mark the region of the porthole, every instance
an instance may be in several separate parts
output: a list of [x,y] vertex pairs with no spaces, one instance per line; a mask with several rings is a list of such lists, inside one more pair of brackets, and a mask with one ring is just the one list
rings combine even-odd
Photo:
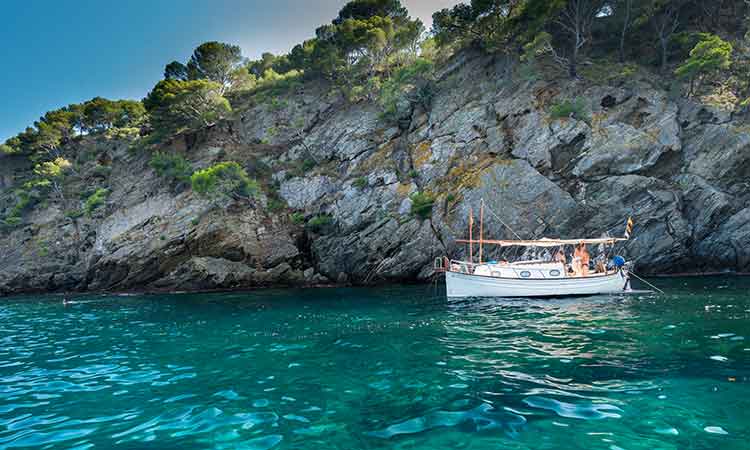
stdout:
[[550,270],[549,275],[553,277],[557,277],[560,276],[560,271],[556,269],[552,269],[554,270]]
[[531,276],[531,272],[527,271],[523,271],[519,273],[522,278],[529,278]]

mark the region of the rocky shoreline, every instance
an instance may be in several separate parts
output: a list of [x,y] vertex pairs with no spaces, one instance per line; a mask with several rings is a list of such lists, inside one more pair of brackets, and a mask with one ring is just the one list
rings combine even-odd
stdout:
[[[466,231],[468,210],[484,199],[490,209],[524,237],[622,235],[627,216],[635,219],[634,237],[616,251],[635,262],[639,274],[750,272],[750,127],[746,116],[693,100],[674,98],[659,85],[658,77],[641,76],[630,80],[587,81],[522,79],[511,60],[465,52],[439,73],[437,94],[428,108],[404,104],[395,123],[382,117],[376,105],[365,101],[351,104],[323,84],[308,83],[273,104],[250,102],[235,108],[236,118],[195,134],[179,136],[160,149],[184,155],[196,169],[221,161],[237,161],[264,184],[263,194],[253,202],[240,202],[220,207],[188,190],[166,185],[148,165],[148,152],[134,148],[135,137],[86,137],[75,143],[78,153],[95,155],[80,168],[111,191],[105,209],[71,223],[54,203],[35,209],[22,227],[0,232],[0,295],[26,292],[241,289],[269,286],[353,285],[426,281],[433,275],[432,259],[446,254],[461,258],[465,249],[453,242]],[[19,158],[0,155],[0,192],[7,197],[13,190],[15,172],[29,170]],[[583,117],[553,117],[549,110],[564,99],[583,99],[586,113]],[[415,194],[423,194],[434,203],[425,218],[413,214]],[[508,231],[490,217],[485,236],[508,237]],[[303,122],[301,132],[288,125]]]

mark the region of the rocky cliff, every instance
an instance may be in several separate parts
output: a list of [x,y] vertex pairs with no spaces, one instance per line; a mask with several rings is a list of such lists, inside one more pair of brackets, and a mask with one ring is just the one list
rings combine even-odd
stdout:
[[[377,105],[366,102],[352,104],[325,86],[309,83],[274,102],[245,102],[233,120],[165,144],[162,150],[183,154],[197,169],[219,161],[238,161],[263,182],[264,193],[253,202],[217,206],[189,191],[169,186],[148,167],[148,154],[133,145],[134,137],[84,138],[77,142],[81,170],[111,191],[106,207],[92,216],[68,221],[54,202],[35,209],[21,228],[0,232],[0,294],[39,290],[126,290],[239,288],[259,286],[425,280],[431,276],[433,258],[445,254],[459,258],[466,249],[453,241],[465,235],[468,211],[483,199],[488,207],[485,236],[512,237],[506,224],[522,237],[623,235],[625,219],[632,214],[636,224],[633,238],[616,251],[635,261],[639,272],[654,273],[750,270],[750,131],[747,118],[700,102],[672,97],[647,75],[609,82],[522,79],[508,61],[490,56],[463,54],[441,70],[430,108],[401,104],[398,121],[383,119]],[[0,189],[7,195],[14,187],[14,174],[24,170],[23,161],[0,156]],[[549,108],[562,99],[583,98],[586,114],[553,119]],[[435,200],[430,219],[412,215],[411,195],[418,191]]]

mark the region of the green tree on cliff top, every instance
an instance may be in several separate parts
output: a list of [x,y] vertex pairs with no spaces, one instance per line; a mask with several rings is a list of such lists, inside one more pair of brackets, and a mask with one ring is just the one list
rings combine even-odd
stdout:
[[708,34],[703,34],[701,39],[690,52],[690,57],[675,70],[675,74],[682,79],[688,79],[690,82],[690,88],[687,96],[693,95],[695,89],[698,88],[703,81],[720,71],[730,68],[733,49],[731,44],[723,40],[719,36]]

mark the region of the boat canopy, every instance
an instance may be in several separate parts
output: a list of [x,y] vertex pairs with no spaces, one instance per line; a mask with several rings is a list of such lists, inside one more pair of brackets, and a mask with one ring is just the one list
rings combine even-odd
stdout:
[[457,243],[464,243],[471,244],[478,243],[503,246],[503,247],[510,246],[545,247],[553,247],[567,245],[577,245],[582,243],[595,245],[606,244],[613,244],[616,242],[629,240],[626,238],[597,238],[575,239],[564,239],[543,238],[536,240],[489,240],[485,239],[475,240],[456,240]]

